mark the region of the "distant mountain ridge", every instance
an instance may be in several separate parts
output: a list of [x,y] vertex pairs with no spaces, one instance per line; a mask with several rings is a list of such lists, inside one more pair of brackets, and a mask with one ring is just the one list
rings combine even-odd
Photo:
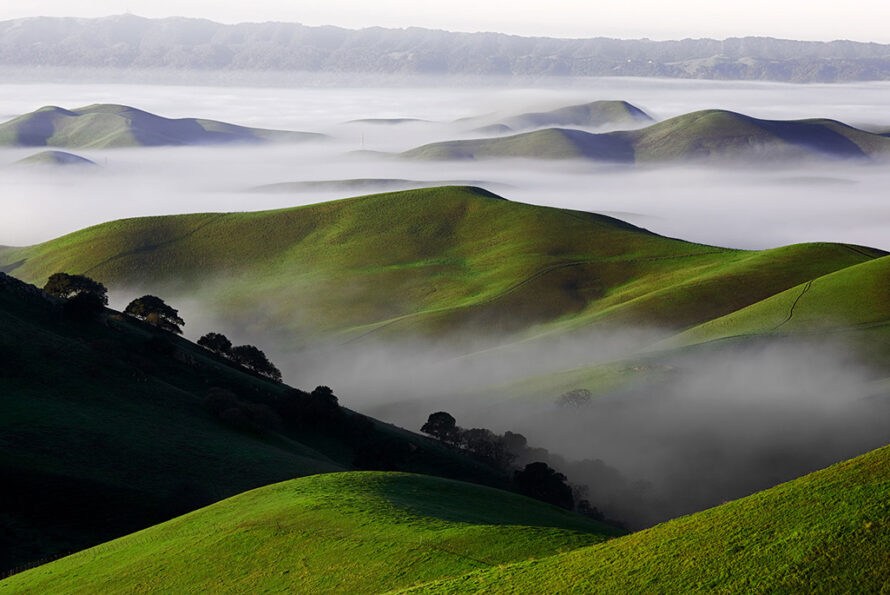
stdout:
[[630,76],[798,82],[825,82],[890,80],[890,45],[847,41],[815,42],[756,37],[665,41],[611,39],[607,38],[567,39],[516,36],[496,33],[458,33],[417,28],[397,29],[372,28],[353,30],[330,26],[310,27],[295,23],[248,23],[225,25],[202,19],[175,18],[147,19],[129,14],[93,19],[38,17],[0,22],[0,65],[123,68],[391,73],[408,74]]

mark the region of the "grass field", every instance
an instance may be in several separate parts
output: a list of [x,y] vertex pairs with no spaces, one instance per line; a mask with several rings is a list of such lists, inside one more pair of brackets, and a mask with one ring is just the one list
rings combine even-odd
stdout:
[[458,482],[417,475],[365,472],[307,477],[254,490],[149,529],[1,581],[0,593],[47,593],[159,591],[170,592],[255,592],[296,590],[315,593],[380,592],[511,562],[546,556],[599,542],[623,532],[582,517],[514,494]]
[[835,593],[839,592],[884,593],[890,581],[890,446],[745,498],[601,544],[542,559],[473,572],[456,579],[433,582],[409,592],[416,593],[621,593],[642,592],[665,593]]

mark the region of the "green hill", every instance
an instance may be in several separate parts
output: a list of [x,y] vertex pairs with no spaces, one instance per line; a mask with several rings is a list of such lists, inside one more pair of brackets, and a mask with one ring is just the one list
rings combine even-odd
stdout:
[[0,146],[49,146],[67,148],[104,148],[146,146],[173,146],[249,142],[294,142],[324,137],[319,134],[249,128],[211,120],[190,118],[170,119],[127,106],[108,104],[96,104],[72,110],[48,106],[0,124]]
[[[868,356],[890,356],[890,283],[890,257],[886,256],[818,277],[734,312],[694,327],[672,339],[668,345],[684,345],[736,338],[778,335],[822,335],[848,337],[866,334],[870,336]],[[884,363],[890,367],[890,357]]]
[[608,542],[539,560],[475,572],[453,580],[431,583],[410,592],[425,593],[628,593],[632,592],[675,593],[707,592],[718,593],[880,593],[890,580],[887,552],[890,546],[890,447],[886,447],[742,499]]
[[366,472],[321,475],[299,479],[254,490],[146,530],[0,581],[0,592],[104,592],[128,592],[135,588],[176,592],[214,591],[223,592],[299,591],[316,593],[379,592],[441,578],[457,576],[475,569],[544,556],[599,542],[622,532],[594,521],[514,494],[458,482],[417,475]]
[[431,160],[452,160],[498,158],[582,159],[627,163],[634,162],[634,153],[632,145],[623,137],[615,134],[594,134],[572,129],[550,128],[504,137],[436,142],[403,152],[399,156],[410,159]]
[[890,152],[890,142],[886,137],[857,129],[836,121],[820,119],[785,121],[759,119],[724,110],[705,110],[680,116],[636,130],[594,134],[581,131],[552,128],[505,137],[436,142],[401,153],[404,158],[438,160],[500,158],[515,157],[550,159],[585,159],[629,163],[661,162],[699,160],[730,160],[741,159],[771,164],[777,160],[796,160],[818,158],[865,158]]
[[625,101],[605,100],[564,107],[544,112],[526,113],[504,119],[500,123],[514,130],[521,130],[533,128],[574,126],[595,128],[610,125],[617,126],[653,122],[652,118],[642,110]]
[[[0,252],[0,267],[25,280],[42,284],[51,273],[62,271],[91,275],[114,288],[165,288],[169,295],[199,299],[208,312],[233,325],[243,324],[289,336],[295,346],[332,333],[346,339],[368,335],[485,333],[492,341],[521,332],[562,332],[591,324],[648,326],[675,332],[733,312],[819,276],[882,256],[884,252],[835,244],[808,244],[758,252],[716,248],[663,237],[611,218],[588,213],[513,203],[476,188],[446,187],[367,196],[283,210],[252,213],[223,213],[129,219],[95,226],[40,245]],[[270,313],[260,321],[248,313],[257,309]]]
[[745,498],[604,543],[547,558],[479,571],[451,580],[430,583],[410,592],[451,593],[479,592],[540,593],[624,593],[635,592],[684,593],[705,591],[719,593],[791,593],[882,592],[890,582],[890,567],[887,563],[890,537],[890,446]]
[[60,151],[43,151],[17,161],[14,165],[21,166],[89,166],[87,167],[98,165],[91,160],[85,158],[71,153]]
[[289,387],[247,374],[192,343],[108,311],[99,322],[81,321],[65,315],[58,300],[0,273],[0,445],[0,571],[95,544],[156,523],[251,488],[304,475],[353,469],[360,459],[366,468],[384,467],[460,478],[500,486],[507,481],[499,474],[433,441],[343,410],[343,418],[306,425],[285,415],[294,397]]

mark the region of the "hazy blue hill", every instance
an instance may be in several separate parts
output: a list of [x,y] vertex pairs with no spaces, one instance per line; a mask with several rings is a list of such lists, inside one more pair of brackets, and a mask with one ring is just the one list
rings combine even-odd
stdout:
[[145,146],[173,146],[249,142],[293,142],[324,138],[321,134],[249,128],[211,120],[188,118],[170,119],[128,106],[109,104],[98,104],[70,110],[50,105],[0,124],[0,146],[49,146],[79,148],[99,148]]
[[61,151],[49,150],[40,152],[17,161],[14,165],[29,166],[60,166],[91,167],[98,165],[91,160],[72,153]]
[[729,161],[738,160],[771,164],[817,158],[853,159],[890,154],[890,140],[883,136],[861,130],[833,120],[817,119],[788,121],[764,120],[724,110],[704,110],[669,119],[641,129],[600,134],[556,128],[551,128],[504,137],[462,140],[432,143],[401,153],[404,158],[442,160],[515,157],[553,159],[583,159],[618,162],[683,162],[693,160]]
[[386,126],[389,125],[410,124],[417,123],[426,123],[430,120],[415,118],[363,118],[349,121],[348,124],[366,124]]
[[311,27],[293,23],[246,23],[226,25],[203,19],[172,18],[148,19],[128,14],[92,19],[37,17],[0,22],[0,64],[12,66],[96,67],[100,68],[253,71],[424,74],[432,75],[567,76],[620,76],[825,82],[890,79],[890,52],[887,45],[846,41],[818,42],[798,41],[761,37],[653,41],[648,39],[622,40],[599,37],[584,39],[560,39],[487,33],[457,33],[411,27],[404,29],[367,28],[355,31],[331,26]]
[[533,128],[578,126],[596,128],[606,126],[632,125],[654,121],[651,117],[639,108],[625,101],[595,101],[589,103],[564,107],[544,112],[522,114],[505,119],[500,123],[514,130],[520,130]]
[[638,161],[661,161],[703,158],[729,159],[742,157],[767,160],[777,158],[799,159],[808,157],[859,158],[879,154],[890,150],[890,143],[883,137],[831,120],[819,119],[784,121],[759,119],[726,110],[704,110],[670,119],[640,130],[621,133],[633,146]]
[[551,159],[588,159],[592,160],[630,163],[634,161],[633,146],[624,138],[618,135],[606,134],[592,134],[578,130],[555,128],[541,130],[504,137],[450,141],[432,143],[401,153],[402,157],[411,159],[432,160],[453,160],[513,157]]

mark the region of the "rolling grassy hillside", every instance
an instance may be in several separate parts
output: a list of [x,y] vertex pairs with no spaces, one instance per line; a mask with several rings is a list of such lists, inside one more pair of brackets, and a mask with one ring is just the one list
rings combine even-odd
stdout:
[[138,589],[183,592],[207,591],[226,592],[297,590],[304,592],[380,592],[512,562],[545,556],[600,542],[623,532],[525,497],[483,487],[425,476],[390,473],[366,472],[322,475],[298,479],[254,490],[157,526],[12,577],[0,583],[0,593],[11,592],[128,592],[138,585]]
[[[683,345],[758,335],[835,335],[844,336],[867,334],[875,340],[880,340],[882,348],[870,340],[869,356],[890,355],[890,257],[885,256],[819,277],[729,314],[694,327],[672,339],[669,345]],[[890,358],[885,363],[890,366]]]
[[[0,274],[0,442],[0,571],[107,540],[252,488],[295,477],[354,468],[358,450],[347,421],[357,416],[347,411],[345,421],[329,426],[303,427],[279,419],[268,409],[289,398],[289,388],[248,374],[229,365],[190,342],[151,329],[110,311],[101,322],[73,320],[61,312],[58,301],[19,281]],[[396,468],[500,485],[506,480],[487,467],[459,455],[436,442],[379,422],[372,422],[378,439],[407,451],[393,460]],[[267,423],[257,429],[229,423],[206,406],[208,397],[221,389],[237,399],[237,409],[264,407]]]
[[[331,333],[346,339],[367,335],[484,333],[494,340],[525,331],[561,333],[592,324],[654,327],[672,333],[723,316],[822,275],[882,256],[884,252],[835,244],[807,244],[757,252],[723,249],[662,237],[614,219],[588,213],[509,202],[478,188],[446,187],[368,196],[283,210],[252,213],[216,213],[122,220],[92,227],[40,245],[0,252],[0,267],[25,280],[41,284],[55,271],[87,274],[115,288],[164,288],[168,295],[198,298],[210,312],[233,324],[240,322],[289,334],[294,345]],[[265,313],[260,319],[246,311]]]
[[401,153],[404,158],[436,160],[473,159],[517,157],[551,159],[584,159],[629,163],[741,159],[774,164],[775,160],[797,160],[815,158],[862,158],[886,154],[890,149],[890,142],[886,137],[857,129],[837,121],[820,119],[788,121],[763,120],[724,110],[705,110],[680,116],[636,130],[596,134],[575,130],[552,128],[505,137],[463,140],[432,143]]
[[53,106],[47,106],[4,123],[0,124],[0,146],[49,146],[67,148],[104,148],[146,146],[172,146],[244,142],[294,142],[324,137],[318,134],[249,128],[211,120],[189,118],[169,119],[128,106],[108,104],[97,104],[71,110]]
[[97,164],[91,160],[74,154],[62,151],[43,151],[17,161],[14,165],[21,166],[96,166]]
[[601,544],[542,559],[473,572],[460,578],[430,583],[409,592],[422,593],[508,592],[513,593],[623,593],[636,592],[683,593],[703,591],[719,593],[784,593],[883,592],[890,580],[890,566],[887,562],[890,539],[890,449],[886,447],[748,497]]

